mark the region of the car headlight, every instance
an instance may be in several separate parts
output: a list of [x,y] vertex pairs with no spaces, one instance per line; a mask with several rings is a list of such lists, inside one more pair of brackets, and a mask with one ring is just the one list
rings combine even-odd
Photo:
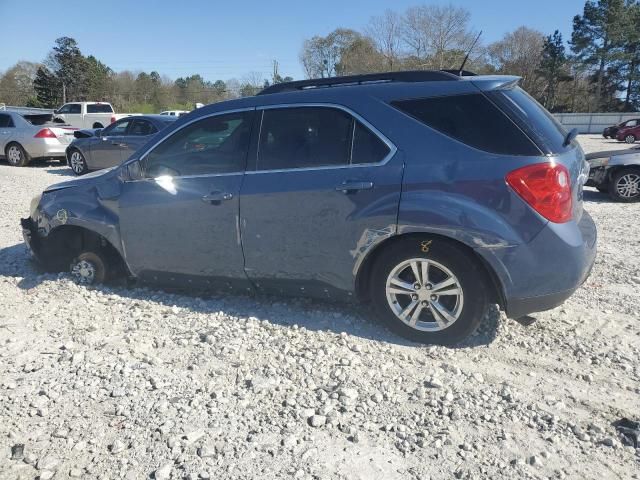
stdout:
[[42,198],[42,194],[40,194],[33,197],[30,202],[30,217],[34,217],[41,199]]

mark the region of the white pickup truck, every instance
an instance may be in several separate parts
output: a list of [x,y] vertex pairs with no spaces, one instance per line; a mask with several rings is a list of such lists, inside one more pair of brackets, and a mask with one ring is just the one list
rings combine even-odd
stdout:
[[137,114],[115,114],[113,107],[110,103],[102,102],[71,102],[65,104],[54,112],[54,121],[68,124],[81,129],[103,128],[116,121],[122,118]]

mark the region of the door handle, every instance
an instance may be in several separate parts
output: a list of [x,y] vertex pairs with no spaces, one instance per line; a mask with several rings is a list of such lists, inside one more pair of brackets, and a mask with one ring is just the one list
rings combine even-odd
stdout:
[[112,145],[121,147],[125,147],[128,145],[125,143],[115,142],[111,142]]
[[356,192],[362,190],[367,190],[372,189],[374,185],[373,182],[363,181],[346,181],[336,187],[336,191],[340,191],[346,194]]
[[233,194],[225,192],[218,192],[216,191],[202,197],[202,202],[209,203],[213,205],[220,205],[223,201],[227,201],[233,199]]

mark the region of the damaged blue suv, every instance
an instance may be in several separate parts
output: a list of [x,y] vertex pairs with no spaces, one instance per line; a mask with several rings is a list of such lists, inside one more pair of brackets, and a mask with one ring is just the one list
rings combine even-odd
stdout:
[[461,75],[440,71],[390,73],[293,82],[271,86],[256,96],[209,105],[179,119],[119,166],[50,187],[32,201],[30,217],[22,220],[24,238],[37,258],[49,268],[69,271],[80,282],[96,284],[118,275],[165,286],[285,294],[366,301],[393,330],[415,341],[448,344],[459,342],[476,329],[490,304],[498,304],[512,319],[558,306],[588,277],[596,255],[596,229],[590,216],[583,210],[582,189],[589,169],[573,132],[566,133],[543,108],[517,86],[517,77]]

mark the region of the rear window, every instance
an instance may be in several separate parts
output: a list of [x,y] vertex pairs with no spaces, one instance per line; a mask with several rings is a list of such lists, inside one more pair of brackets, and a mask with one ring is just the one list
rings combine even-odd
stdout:
[[553,116],[533,98],[520,88],[501,89],[488,92],[488,97],[492,100],[515,121],[522,130],[547,154],[561,153],[574,147],[570,145],[563,145],[568,132]]
[[113,113],[113,110],[110,104],[88,104],[87,107],[87,113]]
[[50,114],[28,114],[23,116],[24,119],[31,124],[36,126],[43,125],[52,121],[54,115]]
[[491,153],[513,155],[540,156],[540,151],[526,135],[497,107],[483,95],[479,93],[452,96],[404,100],[391,102],[393,106],[432,128],[469,146]]

